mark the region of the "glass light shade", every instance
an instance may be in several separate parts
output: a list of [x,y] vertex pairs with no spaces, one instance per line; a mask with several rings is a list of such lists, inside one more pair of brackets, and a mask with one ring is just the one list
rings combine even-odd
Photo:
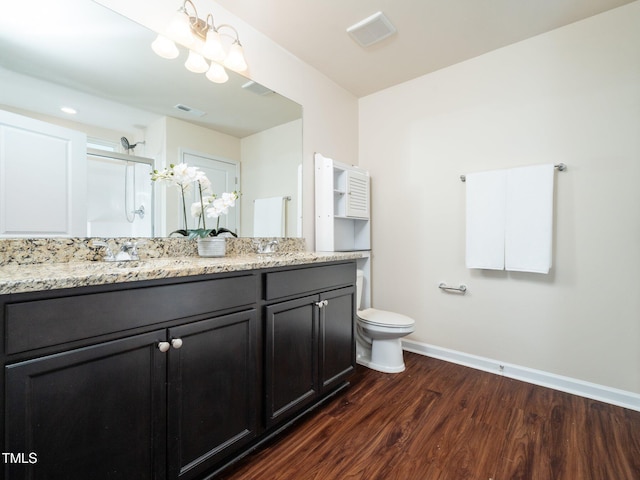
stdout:
[[190,49],[189,55],[185,64],[185,68],[192,72],[197,73],[203,73],[209,70],[209,66],[205,59],[199,54],[191,50]]
[[205,76],[211,81],[215,83],[224,83],[228,80],[228,76],[223,66],[215,62],[212,62],[210,67]]
[[167,59],[174,59],[179,55],[179,51],[177,47],[173,41],[167,38],[162,35],[158,35],[152,44],[152,48],[155,53],[160,56]]
[[188,14],[181,8],[179,11],[175,13],[169,25],[167,33],[170,38],[187,47],[191,47],[195,39],[191,29],[191,22]]
[[205,57],[215,61],[220,62],[224,61],[226,54],[219,33],[212,29],[209,29],[206,36],[206,40],[203,47],[202,53]]
[[242,46],[238,43],[233,43],[230,48],[228,55],[224,63],[224,65],[232,70],[239,72],[245,71],[248,67],[244,57]]

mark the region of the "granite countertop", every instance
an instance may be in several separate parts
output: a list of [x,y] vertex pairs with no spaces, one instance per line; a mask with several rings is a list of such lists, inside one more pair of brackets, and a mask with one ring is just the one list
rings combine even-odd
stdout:
[[81,261],[74,262],[27,264],[12,264],[0,266],[0,294],[8,294],[98,285],[219,273],[326,262],[361,258],[362,254],[357,252],[293,252],[268,255],[247,254],[233,255],[217,258],[205,258],[193,256],[152,258],[128,262]]

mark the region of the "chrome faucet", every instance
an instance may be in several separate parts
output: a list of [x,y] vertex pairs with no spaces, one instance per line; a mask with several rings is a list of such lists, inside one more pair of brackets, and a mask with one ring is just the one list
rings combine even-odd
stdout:
[[122,244],[119,254],[115,256],[117,260],[128,261],[128,260],[135,261],[140,260],[138,250],[138,246],[142,244],[147,243],[143,240],[135,242],[128,241]]
[[122,244],[118,253],[114,255],[113,251],[110,247],[108,243],[104,241],[94,240],[92,243],[93,246],[98,246],[105,247],[105,255],[102,259],[107,262],[122,261],[131,261],[140,260],[139,254],[137,249],[140,244],[146,243],[144,240],[136,242],[127,241]]
[[104,241],[93,240],[92,242],[92,246],[105,247],[105,255],[103,258],[103,260],[108,262],[112,262],[116,260],[116,258],[108,243]]
[[[120,252],[116,256],[117,261],[128,261],[140,259],[139,258],[138,254],[133,242],[126,241],[128,242],[123,243],[120,248]],[[135,252],[136,259],[132,254]]]
[[256,244],[258,254],[271,254],[275,252],[276,251],[275,247],[278,243],[277,239],[272,241],[268,241],[263,243],[262,241],[257,241],[253,242]]

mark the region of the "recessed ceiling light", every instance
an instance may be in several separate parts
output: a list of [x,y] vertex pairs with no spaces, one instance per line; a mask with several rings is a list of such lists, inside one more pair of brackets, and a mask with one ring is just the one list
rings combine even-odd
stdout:
[[77,112],[74,108],[65,106],[64,106],[59,109],[62,111],[62,112],[73,115],[73,114],[77,114]]

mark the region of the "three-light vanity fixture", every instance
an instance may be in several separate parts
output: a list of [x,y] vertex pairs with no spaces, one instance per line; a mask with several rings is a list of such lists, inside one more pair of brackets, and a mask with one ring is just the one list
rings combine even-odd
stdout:
[[[157,37],[152,44],[153,51],[161,57],[171,59],[176,58],[180,53],[177,47],[176,42],[189,49],[189,54],[184,66],[193,73],[205,73],[208,79],[216,83],[224,83],[229,79],[225,67],[238,72],[243,72],[248,68],[245,59],[237,30],[233,26],[226,24],[214,26],[212,14],[208,14],[205,20],[199,18],[195,6],[191,0],[184,0],[182,7],[176,12],[166,31],[166,35],[161,33]],[[226,49],[223,37],[230,39],[230,45]],[[187,7],[191,9],[191,14]]]

